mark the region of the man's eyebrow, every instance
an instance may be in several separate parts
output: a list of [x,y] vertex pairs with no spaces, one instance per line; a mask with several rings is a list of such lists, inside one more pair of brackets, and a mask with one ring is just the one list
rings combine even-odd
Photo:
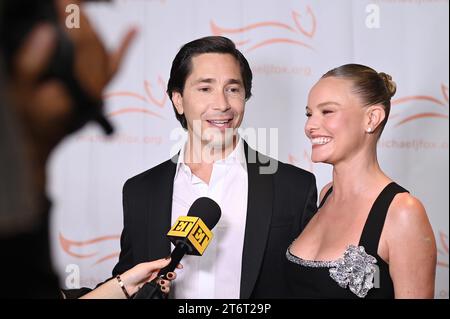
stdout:
[[[209,84],[214,83],[217,81],[213,78],[198,78],[192,82],[193,87],[194,86],[198,84],[204,83]],[[232,84],[236,84],[243,85],[243,81],[239,79],[232,79],[234,78],[227,80],[226,83],[227,85]]]
[[236,84],[243,85],[243,82],[239,79],[231,79],[227,81],[227,84]]
[[199,78],[195,80],[192,83],[192,85],[196,85],[202,83],[214,83],[216,80],[212,78]]

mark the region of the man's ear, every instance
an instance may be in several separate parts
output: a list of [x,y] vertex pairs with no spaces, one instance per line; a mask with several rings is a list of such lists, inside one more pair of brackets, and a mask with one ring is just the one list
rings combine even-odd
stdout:
[[179,115],[185,114],[184,113],[183,102],[183,98],[180,92],[174,91],[172,94],[172,101]]
[[366,128],[367,129],[371,128],[369,129],[373,132],[376,131],[376,130],[384,120],[386,115],[384,107],[382,105],[376,104],[378,105],[373,105],[368,108],[366,112],[365,122]]

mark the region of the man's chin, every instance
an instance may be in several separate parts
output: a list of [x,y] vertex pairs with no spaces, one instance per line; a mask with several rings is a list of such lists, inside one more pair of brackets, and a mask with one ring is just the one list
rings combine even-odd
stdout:
[[220,134],[220,133],[216,135],[213,138],[208,140],[204,140],[204,144],[208,145],[210,148],[219,149],[225,149],[233,146],[234,137],[237,135],[229,134]]

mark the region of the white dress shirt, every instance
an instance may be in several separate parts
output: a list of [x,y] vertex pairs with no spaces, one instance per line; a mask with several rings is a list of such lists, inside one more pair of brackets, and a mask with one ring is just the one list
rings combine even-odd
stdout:
[[193,174],[190,169],[184,162],[186,144],[182,147],[178,160],[174,182],[172,210],[172,226],[178,217],[187,215],[190,206],[198,197],[209,197],[219,204],[222,214],[218,224],[214,227],[212,240],[202,256],[184,256],[181,262],[185,268],[176,270],[178,278],[174,281],[171,289],[176,299],[236,299],[240,297],[241,267],[247,208],[248,184],[247,167],[243,140],[239,137],[238,143],[232,153],[224,159],[214,162],[209,185]]

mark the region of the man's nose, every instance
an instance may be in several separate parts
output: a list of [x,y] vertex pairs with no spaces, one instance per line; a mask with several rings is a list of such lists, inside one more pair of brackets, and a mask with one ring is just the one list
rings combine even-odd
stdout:
[[229,109],[230,107],[229,99],[225,93],[225,91],[223,90],[218,90],[215,95],[214,98],[214,104],[213,108],[216,110],[225,111]]

